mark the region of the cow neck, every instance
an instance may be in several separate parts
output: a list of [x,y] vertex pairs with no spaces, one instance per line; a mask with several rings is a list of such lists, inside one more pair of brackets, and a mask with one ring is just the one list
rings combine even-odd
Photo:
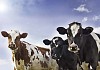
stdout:
[[[16,44],[15,46],[18,47],[16,49],[12,51],[12,59],[14,63],[16,63],[16,59],[20,57],[16,54],[20,54],[17,52],[19,52],[19,48]],[[17,56],[16,57],[16,55],[17,55]]]
[[18,49],[14,55],[15,56],[15,60],[19,61],[17,62],[20,63],[20,60],[24,60],[24,65],[28,66],[26,65],[29,63],[30,65],[30,59],[28,55],[28,52],[26,48],[26,44],[22,42],[21,41],[18,47]]
[[13,57],[15,57],[15,59],[20,57],[21,55],[21,41],[19,45],[16,45],[17,48],[16,49],[12,51]]
[[23,55],[21,53],[23,52],[21,51],[23,47],[23,42],[22,44],[20,40],[20,44],[18,46],[19,52],[19,56]]
[[23,47],[24,49],[26,45],[20,41],[20,44],[15,46],[18,47],[18,48],[13,51],[13,55],[16,57],[14,58],[18,60],[23,59],[22,55],[23,56],[22,52],[23,53],[22,49],[23,51]]

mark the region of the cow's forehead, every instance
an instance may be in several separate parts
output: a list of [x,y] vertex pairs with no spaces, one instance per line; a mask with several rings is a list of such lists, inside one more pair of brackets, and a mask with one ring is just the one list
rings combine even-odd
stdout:
[[78,32],[79,28],[80,30],[80,25],[76,24],[71,25],[70,27],[73,37],[75,37],[75,36]]
[[80,25],[76,24],[74,24],[70,26],[70,28],[76,30],[74,29],[79,29]]
[[53,40],[53,43],[55,43],[55,41],[59,40],[59,38],[57,37],[55,38],[53,38],[52,42]]
[[9,33],[10,36],[12,37],[16,37],[20,35],[20,32],[16,30],[11,30]]

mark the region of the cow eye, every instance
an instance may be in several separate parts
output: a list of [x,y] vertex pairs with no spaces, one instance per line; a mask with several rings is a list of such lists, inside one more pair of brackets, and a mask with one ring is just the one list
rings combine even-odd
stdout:
[[77,32],[76,37],[81,37],[82,36],[79,32],[78,34]]
[[69,36],[69,34],[66,35]]
[[20,36],[15,37],[18,38],[20,39]]
[[11,38],[11,35],[9,35],[8,38]]
[[81,37],[82,35],[81,34],[77,35]]

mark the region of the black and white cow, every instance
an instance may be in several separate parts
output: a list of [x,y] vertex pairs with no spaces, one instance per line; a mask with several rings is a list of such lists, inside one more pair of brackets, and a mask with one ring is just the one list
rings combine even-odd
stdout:
[[59,70],[68,70],[66,69],[71,70],[77,70],[77,64],[79,61],[77,54],[69,51],[68,48],[68,44],[66,39],[65,41],[60,37],[55,37],[51,40],[46,39],[42,41],[44,42],[43,43],[46,45],[50,45],[51,49],[51,54],[52,58],[56,60],[59,66]]
[[[81,23],[75,22],[71,22],[73,23],[70,23],[68,28],[66,29],[63,27],[58,27],[57,30],[59,33],[60,34],[65,35],[63,34],[67,34],[68,42],[69,46],[68,50],[71,51],[72,51],[74,50],[70,48],[72,48],[77,49],[75,50],[79,52],[79,57],[80,55],[81,62],[82,62],[86,61],[85,62],[90,64],[88,66],[90,70],[96,70],[98,63],[98,54],[100,50],[100,39],[99,41],[100,35],[95,33],[91,32],[93,31],[93,28],[91,27],[86,27],[85,29],[83,28],[82,27]],[[99,37],[97,36],[99,35]]]

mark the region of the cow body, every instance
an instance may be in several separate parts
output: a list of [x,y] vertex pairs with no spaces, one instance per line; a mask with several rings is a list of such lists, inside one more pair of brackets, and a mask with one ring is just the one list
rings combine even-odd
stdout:
[[[55,60],[51,59],[51,57],[50,50],[45,48],[40,47],[30,44],[29,43],[24,41],[20,41],[21,36],[18,36],[22,34],[20,34],[17,32],[13,31],[13,33],[11,30],[12,34],[8,33],[4,31],[2,31],[2,35],[5,37],[8,37],[9,42],[8,46],[12,51],[12,57],[14,65],[14,70],[58,70],[58,66]],[[22,35],[25,36],[22,38],[25,38],[26,35]]]
[[83,62],[85,61],[85,62],[90,64],[88,66],[90,70],[96,70],[98,63],[99,54],[98,56],[99,52],[99,50],[100,46],[99,48],[100,40],[99,39],[100,35],[98,38],[98,35],[94,33],[90,33],[94,30],[93,29],[92,27],[87,27],[84,29],[82,28],[81,23],[75,22],[72,23],[68,25],[70,26],[66,29],[62,27],[58,27],[57,30],[60,34],[67,34],[69,47],[68,50],[70,51],[74,51],[70,48],[76,48],[76,51],[80,52],[79,53],[79,55],[82,63]]
[[37,46],[33,45],[30,44],[25,42],[21,42],[21,45],[23,46],[20,46],[21,48],[17,50],[15,54],[13,52],[13,61],[15,65],[15,69],[20,70],[42,70],[40,69],[46,70],[44,69],[49,70],[53,67],[51,67],[52,62],[50,56],[50,50],[49,49],[41,48]]
[[77,70],[77,63],[79,63],[79,60],[77,54],[69,51],[68,49],[68,45],[67,40],[65,41],[60,37],[55,37],[51,40],[46,39],[44,40],[43,41],[45,45],[50,45],[51,49],[51,54],[52,58],[56,60],[59,66],[59,70],[68,70],[66,69],[71,70]]
[[84,36],[82,37],[83,41],[82,39],[83,44],[82,42],[80,46],[80,52],[79,50],[80,56],[80,58],[82,62],[86,61],[84,62],[89,63],[89,68],[91,64],[92,67],[91,68],[92,70],[94,67],[94,70],[97,68],[98,62],[98,57],[99,59],[98,52],[98,48],[96,44],[96,42],[92,36],[93,35],[87,35],[89,36]]

